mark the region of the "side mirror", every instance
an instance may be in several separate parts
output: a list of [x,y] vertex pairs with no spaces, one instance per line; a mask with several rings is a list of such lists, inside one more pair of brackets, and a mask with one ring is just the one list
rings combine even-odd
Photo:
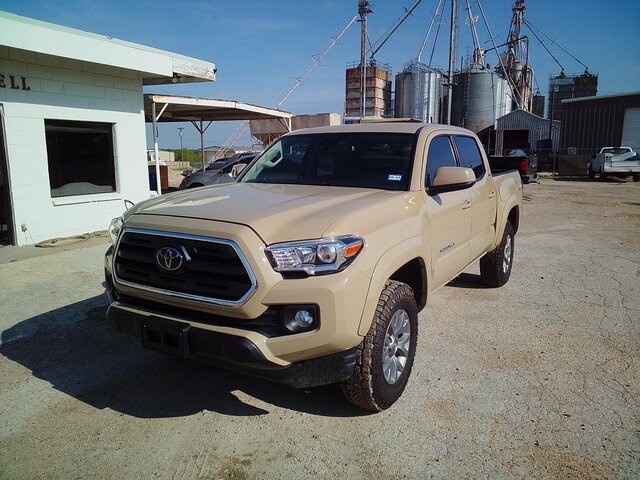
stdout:
[[428,191],[429,195],[436,195],[442,193],[466,189],[474,185],[476,181],[476,177],[474,172],[471,168],[463,167],[441,167],[436,170],[435,177],[431,186],[428,187]]
[[234,165],[231,170],[231,175],[234,179],[237,178],[247,165],[248,164],[241,163],[237,163],[239,164]]

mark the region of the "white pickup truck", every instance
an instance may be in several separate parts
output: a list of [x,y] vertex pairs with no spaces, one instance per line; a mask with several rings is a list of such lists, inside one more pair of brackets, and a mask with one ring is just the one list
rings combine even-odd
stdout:
[[629,147],[603,147],[600,152],[591,161],[589,167],[589,177],[594,178],[598,173],[601,180],[605,180],[608,176],[614,176],[623,178],[632,175],[634,183],[640,181],[640,156]]

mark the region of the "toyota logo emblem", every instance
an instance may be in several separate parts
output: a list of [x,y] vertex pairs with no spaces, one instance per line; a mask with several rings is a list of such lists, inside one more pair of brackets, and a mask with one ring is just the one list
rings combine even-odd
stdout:
[[188,256],[176,248],[167,246],[158,249],[155,255],[156,263],[161,270],[174,273],[180,270],[184,266],[185,262],[189,260]]

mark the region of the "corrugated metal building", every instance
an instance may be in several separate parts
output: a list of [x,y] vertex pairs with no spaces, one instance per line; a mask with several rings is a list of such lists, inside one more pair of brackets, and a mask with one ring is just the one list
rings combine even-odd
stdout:
[[[549,138],[549,128],[550,120],[542,118],[538,116],[520,109],[517,109],[496,120],[495,135],[495,155],[502,155],[513,149],[519,148],[530,153],[539,149],[539,142]],[[554,120],[551,131],[552,145],[552,151],[557,152],[560,142],[560,121]]]
[[640,152],[640,92],[611,95],[566,100],[562,101],[563,119],[563,126],[561,138],[561,149],[562,153],[590,155],[596,153],[604,146],[628,146]]

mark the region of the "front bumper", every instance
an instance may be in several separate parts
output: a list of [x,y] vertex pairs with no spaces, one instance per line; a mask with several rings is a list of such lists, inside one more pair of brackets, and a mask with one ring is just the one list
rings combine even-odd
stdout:
[[[170,354],[207,361],[297,387],[304,387],[339,382],[351,376],[355,359],[355,349],[364,339],[359,330],[371,279],[353,265],[338,274],[305,278],[285,279],[271,267],[264,254],[264,244],[254,232],[244,226],[194,219],[162,218],[168,231],[213,236],[231,240],[244,252],[247,261],[256,278],[257,289],[245,301],[235,305],[223,305],[166,295],[131,285],[122,285],[113,275],[113,247],[108,250],[105,259],[105,282],[111,302],[108,312],[109,324],[114,330],[139,337],[145,347]],[[284,309],[312,304],[317,309],[319,322],[312,330],[294,334],[282,331],[282,319],[279,315]],[[148,229],[158,220],[141,214],[127,220],[129,228]]]
[[108,324],[114,330],[140,338],[144,347],[161,353],[213,363],[228,369],[268,379],[297,388],[303,388],[340,382],[350,377],[355,366],[356,348],[351,348],[344,351],[308,360],[282,365],[269,361],[255,344],[246,337],[195,327],[188,323],[175,320],[148,312],[136,311],[115,300],[109,307],[107,313]]

